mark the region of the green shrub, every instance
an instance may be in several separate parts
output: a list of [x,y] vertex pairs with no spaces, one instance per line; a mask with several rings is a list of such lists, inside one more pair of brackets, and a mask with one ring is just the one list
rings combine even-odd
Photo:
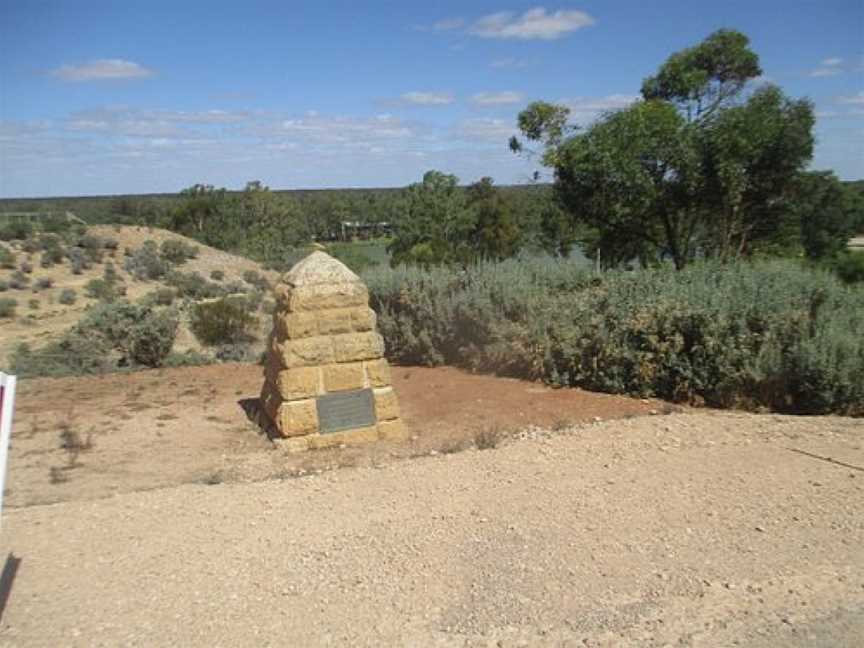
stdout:
[[24,240],[31,236],[33,232],[33,227],[29,220],[22,219],[6,223],[0,226],[0,240],[8,241],[13,240]]
[[75,290],[71,288],[64,288],[61,292],[58,299],[59,303],[65,305],[70,305],[74,304],[77,298],[77,294]]
[[210,274],[210,278],[215,281],[220,281],[224,280],[225,275],[224,271],[220,270],[213,270]]
[[35,290],[43,290],[51,288],[53,285],[53,280],[46,277],[42,277],[37,280],[35,284]]
[[365,275],[390,358],[401,362],[432,364],[447,363],[607,392],[659,397],[723,407],[770,408],[781,412],[864,414],[864,289],[845,287],[826,273],[809,271],[790,263],[726,265],[703,264],[678,272],[665,269],[637,272],[609,272],[597,276],[565,260],[516,260],[482,265],[464,272],[440,268],[431,271],[375,269]]
[[181,265],[191,259],[197,258],[199,252],[199,248],[179,240],[167,240],[162,242],[160,250],[162,258],[175,265]]
[[119,279],[116,269],[113,263],[109,262],[105,264],[103,272],[103,279],[107,282],[112,284],[118,281]]
[[19,270],[13,273],[10,280],[9,284],[11,288],[18,290],[22,290],[29,286],[30,282],[30,277],[29,277]]
[[840,254],[834,263],[834,270],[839,277],[846,283],[850,284],[857,283],[864,283],[864,252],[856,251],[849,251]]
[[92,279],[85,284],[84,290],[86,295],[93,299],[108,303],[112,302],[117,299],[118,295],[115,285],[103,279]]
[[74,275],[81,275],[85,269],[90,269],[90,262],[85,256],[82,250],[78,248],[72,248],[66,253],[70,261],[71,270]]
[[170,311],[156,311],[146,306],[123,303],[101,304],[95,307],[76,325],[75,330],[84,335],[97,335],[103,337],[110,346],[121,354],[119,365],[131,364],[158,367],[171,350],[176,336],[178,325],[176,314]]
[[203,344],[208,346],[239,345],[247,343],[254,339],[252,332],[257,323],[257,319],[251,315],[245,305],[237,303],[229,298],[223,298],[217,301],[197,304],[192,312],[190,327],[198,340]]
[[270,284],[268,280],[257,272],[258,271],[251,270],[243,272],[243,280],[249,284],[262,291],[270,290]]
[[125,260],[124,265],[124,269],[136,279],[142,281],[154,280],[162,278],[167,275],[171,268],[171,263],[160,255],[157,245],[154,241],[149,240],[144,242],[142,247],[134,251]]
[[0,298],[0,318],[10,319],[15,317],[18,301],[12,298]]
[[177,271],[173,271],[166,276],[165,281],[168,285],[175,287],[179,296],[195,300],[208,299],[218,297],[224,294],[224,289],[218,284],[208,281],[197,272],[189,273],[184,273]]
[[0,292],[6,292],[9,288],[9,286],[7,282],[3,280],[0,280]]
[[14,269],[16,266],[16,257],[15,253],[5,247],[0,246],[0,268],[5,269]]
[[37,299],[30,299],[28,303],[29,308],[32,310],[37,310],[41,308],[41,304],[39,300]]

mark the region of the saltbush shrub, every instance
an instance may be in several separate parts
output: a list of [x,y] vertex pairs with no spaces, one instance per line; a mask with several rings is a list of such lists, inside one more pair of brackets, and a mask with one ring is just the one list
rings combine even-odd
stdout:
[[71,288],[64,288],[61,292],[58,298],[59,303],[65,305],[70,305],[74,304],[77,298],[77,294],[75,290]]
[[848,251],[839,255],[834,262],[834,270],[838,276],[845,282],[850,284],[857,283],[864,283],[864,251]]
[[162,242],[160,250],[162,258],[175,265],[180,265],[184,263],[188,260],[196,258],[199,252],[198,246],[191,245],[179,240],[166,240]]
[[157,245],[154,241],[148,240],[139,248],[133,251],[130,256],[126,257],[124,264],[124,269],[136,279],[141,281],[156,280],[164,277],[171,269],[171,263],[160,255]]
[[197,272],[189,273],[185,273],[178,271],[172,271],[166,276],[165,281],[168,285],[172,286],[177,289],[178,296],[194,300],[210,299],[222,296],[225,292],[222,286],[213,282],[207,280]]
[[16,266],[16,255],[10,250],[3,246],[0,246],[0,268],[5,269],[14,269]]
[[118,292],[114,284],[103,279],[92,279],[85,284],[84,290],[86,295],[93,299],[108,303],[112,302],[118,298]]
[[13,240],[24,240],[31,236],[33,232],[33,225],[27,220],[16,220],[0,225],[0,240],[8,241]]
[[525,260],[480,265],[467,271],[376,268],[365,275],[391,360],[409,363],[452,364],[607,392],[659,397],[723,407],[768,408],[783,412],[864,414],[864,289],[845,286],[828,274],[781,262],[733,265],[699,264],[678,272],[665,268],[647,271],[594,274],[565,260]]
[[209,346],[242,345],[247,343],[254,339],[252,332],[257,323],[257,319],[251,315],[245,305],[230,298],[223,298],[215,301],[196,304],[192,312],[190,327],[198,340],[203,344]]
[[12,356],[13,370],[24,377],[44,375],[55,376],[100,373],[144,366],[159,367],[172,350],[179,323],[175,312],[168,310],[156,311],[147,306],[124,303],[98,304],[83,318],[57,341],[35,350],[26,345],[19,345]]
[[16,299],[12,298],[0,298],[0,318],[14,318],[18,303]]

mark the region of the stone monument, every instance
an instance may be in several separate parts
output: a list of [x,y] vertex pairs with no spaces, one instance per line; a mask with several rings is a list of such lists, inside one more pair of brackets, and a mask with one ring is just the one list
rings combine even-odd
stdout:
[[295,265],[275,287],[276,305],[273,330],[269,338],[266,353],[265,381],[261,395],[264,426],[292,452],[351,443],[403,438],[405,433],[384,352],[383,338],[376,332],[376,313],[368,306],[368,290],[359,277],[340,262],[323,252],[317,250]]

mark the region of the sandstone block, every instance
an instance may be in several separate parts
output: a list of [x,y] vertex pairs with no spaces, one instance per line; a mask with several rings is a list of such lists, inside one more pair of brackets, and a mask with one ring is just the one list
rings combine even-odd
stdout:
[[320,337],[305,338],[294,340],[288,340],[281,344],[281,358],[284,368],[290,368],[330,364],[334,362],[334,349],[330,337],[318,336]]
[[317,432],[318,428],[318,419],[315,398],[301,401],[283,402],[279,407],[278,416],[276,423],[279,432],[286,437],[302,435]]
[[370,387],[385,387],[392,384],[389,365],[385,359],[381,359],[365,361],[364,366]]
[[274,328],[279,339],[297,339],[307,337],[313,337],[318,335],[318,324],[314,313],[290,313],[277,311],[274,315]]
[[397,441],[406,439],[408,435],[405,427],[401,418],[388,421],[380,421],[378,425],[379,433],[379,438],[386,440]]
[[378,440],[379,434],[377,426],[371,426],[367,427],[333,433],[319,435],[307,436],[309,449],[320,449],[338,446],[344,444],[349,445],[357,443],[364,443]]
[[357,332],[374,331],[377,323],[377,316],[374,310],[368,307],[350,309],[352,329]]
[[351,313],[352,309],[331,309],[333,310],[318,311],[318,328],[321,335],[330,335],[348,333],[352,331],[352,320]]
[[340,335],[332,337],[336,362],[350,362],[382,358],[384,350],[383,340],[379,334],[371,331],[362,333],[353,333]]
[[279,371],[274,384],[283,400],[288,401],[314,397],[322,393],[321,376],[319,367],[296,367]]
[[373,389],[373,392],[376,415],[379,422],[395,419],[399,417],[399,412],[398,401],[395,392],[392,387]]
[[327,365],[322,368],[324,388],[327,393],[341,391],[361,389],[365,386],[365,376],[362,363],[357,362],[353,363]]
[[368,306],[368,291],[362,283],[342,283],[344,284],[303,285],[291,287],[287,302],[287,308],[290,312],[317,311],[327,309],[336,309],[346,307]]

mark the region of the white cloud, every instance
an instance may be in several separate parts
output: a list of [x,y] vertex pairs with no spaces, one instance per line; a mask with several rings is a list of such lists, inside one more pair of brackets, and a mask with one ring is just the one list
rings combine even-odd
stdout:
[[462,120],[456,127],[456,132],[457,136],[467,139],[474,140],[489,140],[501,142],[503,148],[506,144],[507,140],[516,133],[515,119],[481,118]]
[[445,105],[450,104],[454,101],[454,97],[450,93],[442,92],[429,92],[413,91],[402,94],[400,98],[403,102],[414,105],[430,106]]
[[145,78],[153,76],[153,71],[137,63],[120,59],[99,59],[79,65],[64,65],[51,71],[51,75],[64,81],[75,82]]
[[544,7],[538,7],[529,10],[520,16],[510,11],[499,12],[482,17],[473,24],[469,30],[473,34],[482,38],[516,39],[527,40],[535,39],[546,40],[554,40],[564,35],[594,24],[595,20],[587,13],[576,10],[559,10],[549,14]]
[[446,31],[458,29],[465,25],[464,19],[456,17],[458,18],[453,18],[441,20],[433,24],[432,27],[432,31]]
[[567,106],[571,112],[571,118],[578,123],[590,122],[607,112],[625,108],[639,99],[638,95],[613,94],[603,97],[564,98],[558,102]]
[[835,66],[842,65],[843,59],[839,57],[831,57],[823,60],[819,65],[829,67]]
[[856,95],[848,96],[842,96],[837,98],[836,103],[845,105],[864,106],[864,90]]
[[474,94],[470,100],[472,104],[479,106],[485,106],[508,105],[522,102],[525,96],[521,93],[513,91],[503,91],[501,92],[485,92]]
[[814,78],[837,76],[843,72],[840,69],[835,67],[821,67],[813,70],[808,73],[808,76]]

